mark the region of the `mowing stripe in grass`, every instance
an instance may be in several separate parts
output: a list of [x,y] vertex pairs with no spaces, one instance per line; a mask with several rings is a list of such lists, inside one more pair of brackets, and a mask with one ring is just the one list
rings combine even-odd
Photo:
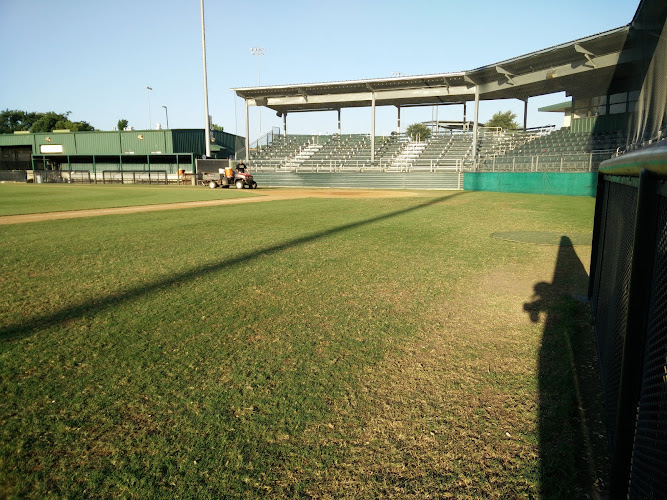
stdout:
[[29,324],[13,324],[0,329],[0,339],[11,340],[29,335],[39,329],[55,325],[65,320],[81,317],[86,314],[96,313],[154,291],[216,272],[231,268],[262,256],[269,255],[331,236],[335,234],[365,226],[396,217],[440,203],[465,194],[463,191],[430,200],[421,204],[368,219],[336,227],[252,252],[241,255],[232,259],[207,265],[141,286],[128,290],[123,293],[112,294],[106,297],[94,299],[50,314],[36,317]]
[[0,216],[52,212],[70,210],[79,210],[176,203],[194,201],[213,200],[259,196],[254,190],[214,190],[191,186],[168,186],[94,185],[83,186],[52,184],[31,185],[21,184],[0,184]]

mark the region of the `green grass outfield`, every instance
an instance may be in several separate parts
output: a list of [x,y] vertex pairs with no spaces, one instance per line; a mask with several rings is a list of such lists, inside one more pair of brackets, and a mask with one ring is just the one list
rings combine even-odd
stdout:
[[147,186],[101,185],[22,184],[16,183],[0,183],[0,216],[87,209],[116,208],[120,207],[224,199],[257,195],[255,191],[230,189],[211,189],[198,186],[171,186],[151,185]]
[[[591,366],[591,330],[585,308],[565,294],[584,294],[590,246],[560,247],[502,241],[489,235],[501,231],[591,232],[593,199],[471,192],[427,193],[411,198],[363,199],[306,199],[123,215],[0,226],[1,273],[0,344],[0,497],[247,498],[307,496],[361,498],[581,498],[605,466],[599,457],[604,440],[581,426],[578,384],[581,366]],[[591,428],[599,421],[596,407],[584,419]],[[198,220],[221,221],[202,227]]]

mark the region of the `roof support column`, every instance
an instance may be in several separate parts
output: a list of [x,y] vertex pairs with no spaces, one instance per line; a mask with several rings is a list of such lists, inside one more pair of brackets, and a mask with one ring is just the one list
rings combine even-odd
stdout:
[[375,92],[372,92],[371,107],[372,111],[371,132],[371,162],[375,162]]
[[341,108],[338,108],[337,111],[337,116],[338,134],[340,137],[341,133]]
[[462,129],[465,130],[467,130],[466,115],[467,107],[467,103],[465,100],[463,103],[463,125]]
[[400,135],[401,131],[401,108],[400,106],[396,106],[397,110],[397,134]]
[[287,112],[284,112],[283,115],[283,123],[284,135],[287,136]]
[[246,137],[245,150],[246,151],[245,158],[246,161],[249,161],[250,148],[249,133],[249,108],[248,99],[245,99],[245,133]]
[[478,133],[478,126],[479,104],[479,87],[477,84],[475,87],[475,107],[474,112],[473,135],[473,147],[472,145],[473,153],[473,166],[476,170],[477,164],[477,155]]
[[526,98],[526,99],[524,102],[524,122],[523,124],[524,132],[527,128],[527,122],[528,104],[528,98]]

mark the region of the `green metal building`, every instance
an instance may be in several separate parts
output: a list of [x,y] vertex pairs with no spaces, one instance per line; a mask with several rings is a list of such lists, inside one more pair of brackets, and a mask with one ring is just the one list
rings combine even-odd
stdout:
[[[205,135],[203,129],[174,129],[168,130],[97,131],[87,132],[71,132],[66,130],[41,133],[17,132],[13,134],[0,134],[0,170],[87,170],[95,173],[99,168],[123,170],[123,166],[136,170],[159,169],[174,175],[180,169],[194,173],[194,159],[205,155]],[[211,151],[213,158],[222,159],[232,157],[236,151],[244,147],[246,139],[221,131],[211,131]]]

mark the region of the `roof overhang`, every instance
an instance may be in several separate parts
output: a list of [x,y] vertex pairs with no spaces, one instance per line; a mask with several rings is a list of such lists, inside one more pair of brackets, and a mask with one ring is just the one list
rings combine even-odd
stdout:
[[572,100],[551,105],[538,108],[538,112],[567,112],[571,111],[572,107]]
[[637,56],[627,42],[631,24],[616,29],[468,71],[450,73],[322,83],[237,88],[231,89],[251,106],[266,106],[280,115],[285,113],[370,106],[374,99],[376,106],[424,106],[461,103],[474,100],[477,87],[480,100],[503,99],[520,99],[526,101],[529,97],[564,91],[571,94],[604,95],[613,77],[617,78],[627,65],[628,78],[632,77],[631,63]]

